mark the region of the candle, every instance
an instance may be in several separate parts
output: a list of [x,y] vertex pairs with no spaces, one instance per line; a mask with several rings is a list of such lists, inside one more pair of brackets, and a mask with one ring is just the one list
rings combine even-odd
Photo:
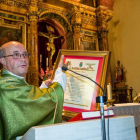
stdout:
[[80,48],[80,37],[79,40],[79,47],[77,48]]
[[40,54],[40,63],[42,63],[42,54]]
[[48,67],[48,58],[46,58],[46,67]]
[[107,94],[108,100],[112,100],[112,88],[110,82],[107,86]]

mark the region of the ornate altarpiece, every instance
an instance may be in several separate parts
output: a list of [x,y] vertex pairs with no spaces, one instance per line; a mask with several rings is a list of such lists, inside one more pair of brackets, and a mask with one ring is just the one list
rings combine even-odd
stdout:
[[[39,69],[38,56],[38,36],[37,23],[43,20],[52,19],[56,23],[60,24],[62,29],[64,30],[62,35],[66,36],[65,37],[66,44],[63,48],[71,50],[97,50],[108,51],[108,28],[107,23],[112,17],[112,11],[98,3],[96,4],[95,0],[93,0],[94,4],[93,7],[82,4],[77,0],[56,0],[52,1],[59,5],[58,6],[48,3],[42,0],[0,0],[0,26],[10,28],[20,29],[22,33],[22,43],[26,46],[29,53],[31,53],[30,65],[28,73],[27,80],[29,84],[38,85],[39,81],[38,74]],[[111,76],[109,76],[108,80],[111,81]]]

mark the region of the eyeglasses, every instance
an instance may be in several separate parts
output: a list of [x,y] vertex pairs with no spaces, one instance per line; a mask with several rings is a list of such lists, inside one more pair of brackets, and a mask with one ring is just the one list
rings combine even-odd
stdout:
[[22,54],[24,58],[28,58],[32,55],[28,53],[19,54],[21,53],[15,53],[12,55],[3,56],[3,57],[7,57],[11,56],[15,59],[20,59]]

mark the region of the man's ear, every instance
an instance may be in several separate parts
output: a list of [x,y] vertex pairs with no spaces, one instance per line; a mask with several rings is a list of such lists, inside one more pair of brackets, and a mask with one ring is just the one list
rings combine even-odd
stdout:
[[0,58],[0,62],[4,67],[6,64],[5,58]]

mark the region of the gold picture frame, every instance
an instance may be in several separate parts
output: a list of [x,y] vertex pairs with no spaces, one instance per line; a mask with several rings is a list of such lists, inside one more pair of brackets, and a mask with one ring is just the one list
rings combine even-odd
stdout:
[[[26,40],[26,35],[27,37],[26,31],[27,17],[25,16],[12,13],[11,13],[4,11],[0,10],[0,46],[1,46],[5,43],[9,42],[10,41],[16,41],[21,42],[27,49]],[[2,66],[0,63],[0,68],[1,70]]]
[[[0,26],[1,30],[0,35],[0,40],[1,42],[3,38],[5,38],[8,32],[12,34],[13,34],[13,39],[9,40],[12,41],[16,41],[21,42],[26,48],[26,35],[27,37],[26,31],[27,17],[25,16],[11,13],[2,11],[0,9]],[[1,43],[0,45],[2,45]]]
[[[53,79],[56,70],[60,62],[61,56],[64,55],[64,62],[68,61],[70,60],[72,64],[68,68],[72,70],[81,72],[85,72],[85,75],[91,75],[91,72],[94,76],[90,79],[94,79],[94,81],[98,83],[105,91],[106,89],[106,83],[108,70],[110,58],[110,52],[108,51],[97,51],[75,50],[59,50],[59,51],[54,68],[53,75],[52,73],[52,77]],[[96,102],[96,97],[102,95],[102,91],[98,86],[94,85],[93,92],[91,89],[91,93],[89,97],[90,101],[88,102],[86,98],[86,103],[82,104],[77,104],[79,97],[77,99],[75,97],[73,98],[75,95],[68,95],[69,97],[66,97],[67,91],[69,92],[70,91],[66,86],[66,90],[64,94],[63,116],[71,117],[77,115],[74,113],[88,110],[95,110],[99,109],[99,105]],[[72,74],[68,73],[66,73],[67,77],[67,85],[70,84],[71,84],[69,78],[70,80],[71,76],[75,78]],[[80,90],[77,92],[76,96],[78,96],[81,94],[80,96],[82,96],[85,98],[87,96],[83,96],[84,93],[78,93],[81,92],[81,90]],[[88,85],[90,85],[90,86],[94,83],[90,81],[88,81]],[[84,83],[85,86],[87,82],[85,82],[82,77],[80,81],[84,81]],[[75,86],[76,85],[76,81],[75,79],[74,82]],[[76,99],[75,100],[76,101],[72,101],[74,98]],[[82,102],[85,102],[83,101],[85,100],[81,99]],[[83,64],[83,66],[80,66],[80,64]],[[78,79],[76,76],[76,79],[80,80],[79,79],[79,76]],[[85,105],[85,107],[81,107],[81,106],[83,106]],[[80,88],[80,84],[81,84],[80,82],[79,86]],[[76,88],[76,90],[74,89],[76,92],[77,90]],[[70,99],[70,97],[71,97],[73,99]],[[88,104],[87,106],[84,104]],[[73,93],[75,91],[72,91],[72,92]],[[78,108],[79,106],[80,106],[80,108]],[[68,86],[71,87],[73,86]],[[92,100],[91,98],[92,96]]]
[[95,51],[99,51],[98,39],[95,35],[83,34],[81,38],[81,44],[82,50],[88,50]]

